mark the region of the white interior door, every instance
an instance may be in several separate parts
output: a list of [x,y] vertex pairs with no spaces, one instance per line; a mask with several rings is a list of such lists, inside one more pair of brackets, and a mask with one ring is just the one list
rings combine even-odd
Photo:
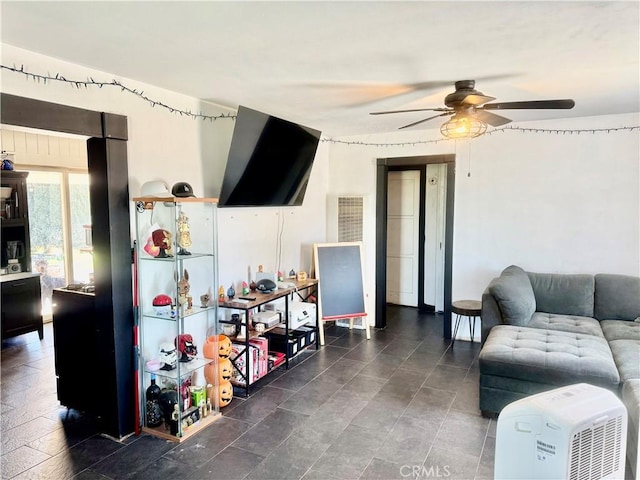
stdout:
[[434,307],[436,311],[440,312],[444,311],[444,263],[445,223],[446,197],[446,164],[428,164],[426,171],[426,194],[425,217],[425,253],[424,304]]
[[418,303],[419,215],[420,181],[420,172],[416,170],[389,172],[388,177],[387,239],[387,303],[417,307]]

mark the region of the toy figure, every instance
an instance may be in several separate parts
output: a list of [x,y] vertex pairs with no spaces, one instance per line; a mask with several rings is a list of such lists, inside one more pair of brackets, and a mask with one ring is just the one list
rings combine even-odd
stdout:
[[153,257],[157,257],[159,255],[160,251],[159,247],[158,247],[154,245],[152,237],[149,237],[144,247],[143,247],[145,252],[149,255]]
[[187,270],[185,268],[183,276],[178,283],[178,304],[183,308],[185,308],[185,313],[190,313],[192,309],[192,298],[190,294],[189,296],[190,286],[188,281],[189,279],[189,275]]
[[187,216],[182,212],[181,212],[178,219],[177,230],[178,230],[177,239],[177,243],[179,247],[178,251],[178,255],[192,255],[186,248],[191,246],[192,242],[190,236],[190,231],[189,220]]
[[156,258],[167,258],[173,256],[168,252],[171,250],[172,242],[172,236],[170,232],[166,230],[162,229],[158,229],[152,232],[152,238],[154,246],[159,247],[159,252]]
[[211,295],[208,293],[206,293],[200,296],[201,305],[201,308],[207,308],[208,305],[211,298]]

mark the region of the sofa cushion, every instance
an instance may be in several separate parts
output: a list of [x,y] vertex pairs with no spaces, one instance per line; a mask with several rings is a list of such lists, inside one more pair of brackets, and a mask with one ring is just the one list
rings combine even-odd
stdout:
[[492,281],[488,287],[491,294],[495,297],[503,317],[503,321],[508,324],[515,325],[526,325],[530,320],[532,315],[536,309],[536,302],[529,278],[524,270],[518,266],[512,265],[503,270],[500,276]]
[[610,274],[597,274],[595,277],[595,297],[594,316],[599,320],[633,320],[640,316],[640,277]]
[[630,379],[640,378],[640,340],[624,339],[609,341],[609,345],[613,355],[614,360],[618,369],[622,383],[623,382]]
[[540,328],[592,335],[603,337],[603,333],[600,323],[596,319],[589,317],[553,314],[550,313],[536,312],[527,326],[534,328]]
[[620,377],[609,346],[604,338],[592,335],[514,326],[498,325],[492,329],[481,351],[479,358],[480,374],[511,378],[544,384],[561,385],[584,382],[609,388],[618,388]]
[[609,341],[625,339],[640,340],[640,323],[636,322],[621,320],[603,320],[600,324],[605,338]]
[[595,281],[593,275],[585,274],[556,274],[527,272],[534,292],[536,303],[536,310],[540,312],[590,317],[594,317],[594,299]]

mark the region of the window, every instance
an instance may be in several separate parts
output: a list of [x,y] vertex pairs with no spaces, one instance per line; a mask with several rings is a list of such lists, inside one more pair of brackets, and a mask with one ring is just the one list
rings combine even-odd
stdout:
[[27,178],[32,271],[41,273],[41,280],[43,315],[46,319],[50,319],[52,309],[51,300],[53,289],[65,286],[70,283],[87,283],[93,281],[93,260],[91,248],[89,177],[87,173],[53,169],[51,170],[30,170]]

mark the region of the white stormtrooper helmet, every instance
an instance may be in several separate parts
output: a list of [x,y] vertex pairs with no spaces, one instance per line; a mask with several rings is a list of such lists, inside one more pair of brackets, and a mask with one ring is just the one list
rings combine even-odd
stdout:
[[177,358],[176,347],[173,343],[169,342],[164,342],[160,344],[159,358],[161,365],[161,370],[172,370],[176,368],[177,364]]

